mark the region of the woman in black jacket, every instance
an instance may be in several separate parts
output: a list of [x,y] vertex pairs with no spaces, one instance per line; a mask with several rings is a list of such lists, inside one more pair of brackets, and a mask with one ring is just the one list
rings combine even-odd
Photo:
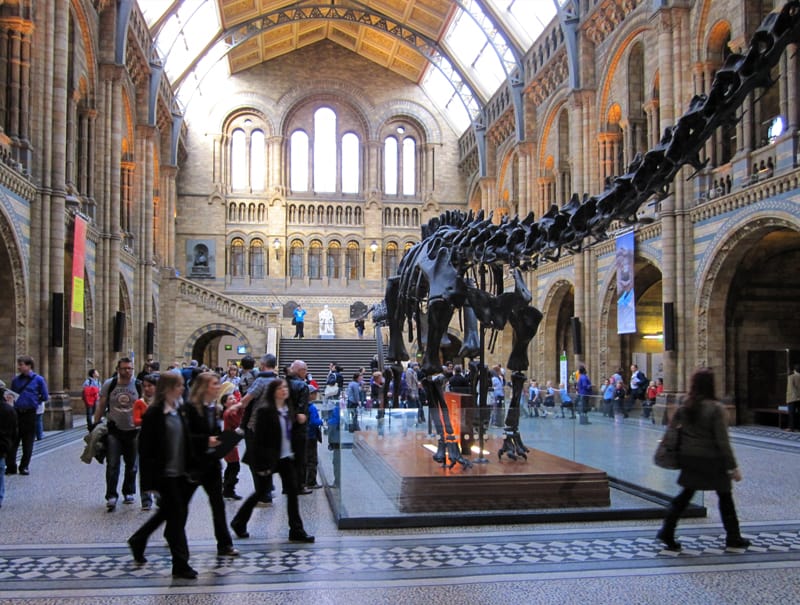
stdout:
[[148,536],[162,521],[166,521],[165,536],[172,554],[172,573],[175,578],[196,579],[197,573],[189,564],[189,551],[185,531],[189,501],[195,488],[199,462],[206,449],[217,445],[217,439],[201,433],[193,433],[191,427],[202,421],[192,406],[180,404],[183,388],[182,375],[167,371],[160,376],[154,401],[144,414],[138,442],[142,489],[160,493],[159,509],[128,541],[135,561],[141,564],[146,562],[144,554]]
[[[297,477],[293,462],[294,457],[292,433],[296,430],[307,431],[305,414],[292,414],[288,406],[289,390],[287,382],[282,379],[275,379],[267,386],[266,397],[268,405],[258,409],[256,419],[253,443],[253,447],[248,447],[245,453],[244,460],[255,473],[264,476],[276,473],[280,475],[287,501],[287,509],[289,525],[289,541],[311,543],[316,539],[305,532],[299,510]],[[239,538],[249,537],[247,526],[252,508],[243,506],[231,522],[231,526]]]
[[[200,457],[198,480],[207,495],[211,509],[218,554],[220,556],[238,556],[239,552],[234,546],[227,524],[222,489],[222,471],[220,458],[210,449]],[[217,436],[221,433],[222,407],[218,400],[220,385],[219,377],[214,372],[203,372],[193,379],[188,401],[195,409],[200,422],[191,427],[194,433],[206,435],[209,439]]]
[[692,376],[688,395],[671,420],[671,426],[680,428],[680,441],[679,460],[681,468],[678,483],[684,488],[673,500],[668,508],[664,523],[656,537],[666,545],[668,550],[679,551],[682,545],[675,540],[674,533],[679,518],[697,490],[714,490],[718,494],[720,515],[726,532],[726,548],[744,549],[750,546],[750,541],[742,537],[732,495],[732,479],[739,482],[742,478],[729,442],[726,409],[715,399],[713,374],[710,369],[700,369]]

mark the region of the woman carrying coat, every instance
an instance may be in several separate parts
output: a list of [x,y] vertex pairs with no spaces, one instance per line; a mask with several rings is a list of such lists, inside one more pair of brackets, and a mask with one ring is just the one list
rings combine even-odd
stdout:
[[714,490],[718,494],[720,515],[726,532],[726,548],[745,549],[752,543],[741,535],[732,494],[732,479],[738,482],[742,479],[729,441],[726,410],[715,398],[713,372],[705,367],[695,372],[690,381],[690,390],[685,400],[673,416],[669,425],[680,428],[680,441],[679,460],[681,468],[678,483],[684,488],[670,503],[662,527],[656,537],[666,545],[668,550],[679,551],[682,545],[675,540],[674,532],[679,518],[697,490]]

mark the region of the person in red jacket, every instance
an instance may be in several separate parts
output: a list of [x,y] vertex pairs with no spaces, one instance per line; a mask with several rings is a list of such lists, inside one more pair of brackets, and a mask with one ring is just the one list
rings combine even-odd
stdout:
[[99,397],[101,383],[100,382],[100,374],[95,368],[89,370],[87,378],[83,384],[82,393],[82,399],[85,405],[85,409],[88,431],[91,432],[94,427],[93,419],[95,411],[95,407]]
[[[226,463],[223,478],[223,497],[227,499],[237,500],[241,500],[242,496],[238,495],[235,490],[235,487],[238,482],[238,476],[240,469],[240,458],[238,448],[234,447],[230,452],[225,455],[223,459]],[[221,395],[220,401],[224,409],[223,416],[223,431],[232,431],[238,429],[240,426],[244,411],[237,396],[239,394],[237,390],[232,390]]]

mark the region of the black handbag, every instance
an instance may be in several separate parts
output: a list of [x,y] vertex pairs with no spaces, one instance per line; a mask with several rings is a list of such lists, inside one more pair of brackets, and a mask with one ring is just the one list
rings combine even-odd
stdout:
[[667,469],[673,470],[681,468],[679,458],[680,458],[681,424],[668,426],[658,446],[654,455],[654,462],[656,466]]

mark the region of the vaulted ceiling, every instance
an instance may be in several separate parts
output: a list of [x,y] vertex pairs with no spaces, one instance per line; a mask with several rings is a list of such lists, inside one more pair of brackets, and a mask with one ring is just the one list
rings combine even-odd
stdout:
[[135,0],[145,17],[156,42],[157,53],[181,103],[185,106],[206,76],[220,65],[225,65],[230,73],[237,73],[323,40],[328,40],[422,86],[430,97],[446,112],[456,129],[463,129],[475,120],[499,86],[522,72],[522,56],[556,14],[556,8],[574,0]]
[[[420,82],[428,61],[423,55],[409,47],[399,35],[398,27],[405,29],[405,39],[415,35],[440,43],[457,6],[450,0],[365,0],[361,2],[298,3],[294,0],[218,0],[223,28],[227,32],[267,17],[271,24],[263,29],[263,33],[251,37],[228,53],[230,68],[234,73],[325,39],[329,40],[415,82]],[[321,9],[333,7],[359,10],[351,17],[358,20],[314,18],[321,12],[313,10],[314,4]],[[301,4],[307,7],[289,10]]]

